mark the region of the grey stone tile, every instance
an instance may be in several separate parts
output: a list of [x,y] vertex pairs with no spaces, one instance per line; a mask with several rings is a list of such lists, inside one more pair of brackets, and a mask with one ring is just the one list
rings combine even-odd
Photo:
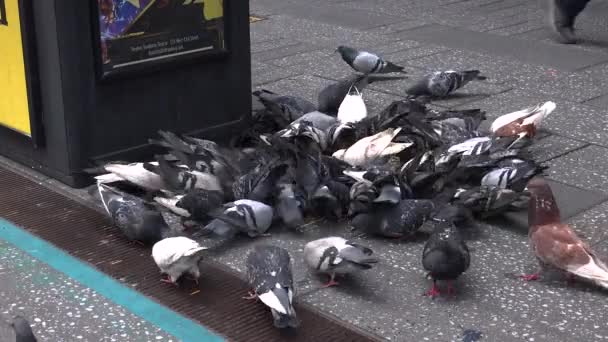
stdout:
[[608,61],[608,54],[586,51],[576,51],[563,46],[558,46],[547,44],[540,46],[536,43],[527,40],[470,31],[458,28],[439,25],[429,25],[407,31],[407,39],[415,40],[442,45],[458,49],[471,50],[514,59],[529,64],[543,65],[565,70],[574,70]]
[[256,85],[263,84],[275,81],[281,79],[289,77],[298,75],[299,73],[294,70],[288,68],[284,68],[260,62],[252,61],[252,84]]
[[368,30],[368,32],[376,33],[381,34],[391,34],[404,31],[425,25],[429,24],[429,21],[413,19],[411,20],[406,20],[393,24],[385,25]]
[[310,75],[301,75],[293,77],[287,78],[274,82],[263,85],[263,88],[281,94],[299,96],[309,100],[316,104],[318,93],[321,89],[333,81],[326,79]]
[[350,9],[320,3],[310,4],[301,3],[301,4],[286,6],[281,13],[296,17],[338,26],[360,29],[367,29],[398,22],[404,19],[401,17],[384,13],[374,12],[355,9]]
[[516,25],[512,25],[507,27],[503,27],[498,29],[494,29],[487,32],[494,34],[507,36],[516,35],[540,29],[546,26],[541,22],[527,20],[522,23]]
[[602,192],[608,194],[608,159],[604,158],[608,155],[608,149],[601,146],[591,145],[547,162],[548,167],[547,174],[553,179],[585,189]]
[[415,41],[409,40],[398,40],[400,41],[383,42],[379,44],[370,47],[366,47],[366,51],[374,53],[382,57],[397,52],[401,51],[406,50],[420,46],[420,43]]
[[[600,203],[604,202],[608,199],[608,195],[599,192],[586,190],[548,178],[547,180],[554,194],[563,221],[580,214]],[[527,210],[505,213],[504,217],[505,221],[502,225],[514,227],[518,231],[527,233],[528,229],[528,214]]]
[[471,51],[457,50],[453,49],[445,52],[406,62],[410,65],[426,69],[430,71],[445,70],[464,70],[477,69],[482,71],[488,78],[487,83],[507,83],[511,82],[513,85],[517,81],[527,80],[531,78],[534,79],[547,72],[548,68],[524,64],[503,58],[498,57]]
[[501,115],[509,113],[533,105],[550,100],[556,102],[557,106],[556,110],[548,117],[544,120],[541,128],[565,137],[606,147],[608,139],[608,118],[605,112],[594,107],[572,102],[564,101],[541,94],[535,93],[533,89],[526,90],[516,89],[483,100],[466,104],[467,107],[471,106],[478,107],[487,111],[488,120],[492,120]]
[[388,54],[384,56],[387,60],[392,61],[395,63],[403,63],[412,60],[428,56],[437,54],[449,50],[446,48],[441,46],[433,45],[425,45],[409,49]]
[[336,49],[329,49],[327,50],[323,50],[291,56],[267,62],[280,67],[287,68],[298,74],[309,74],[336,80],[350,75],[356,72],[346,63],[342,60],[339,54],[333,53]]
[[253,60],[262,61],[262,62],[281,58],[300,54],[301,53],[306,53],[316,51],[320,49],[320,47],[317,47],[310,44],[294,42],[292,44],[276,48],[255,53],[253,53],[251,57]]
[[[477,101],[488,96],[494,95],[509,90],[509,88],[501,85],[485,83],[486,82],[471,82],[451,95],[445,98],[433,100],[433,103],[445,107],[449,107],[463,105],[468,102]],[[407,71],[407,79],[391,80],[371,83],[370,88],[401,96],[406,96],[406,90],[413,84],[425,75],[425,71],[419,69],[407,68],[404,70]]]
[[511,9],[515,8],[520,11],[529,1],[524,1],[518,0],[520,1],[495,1],[482,4],[478,6],[472,11],[473,13],[488,14],[492,14],[498,12],[504,11],[506,9]]
[[302,19],[282,14],[273,16],[262,22],[257,26],[251,26],[257,35],[263,36],[267,34],[273,37],[284,38],[334,49],[339,45],[348,45],[360,47],[372,46],[384,42],[397,41],[401,39],[397,37],[386,37],[385,35],[375,34],[350,28],[341,27],[325,23]]
[[591,99],[584,102],[584,104],[599,108],[604,110],[608,109],[608,95],[602,95]]
[[527,88],[532,89],[536,92],[541,94],[574,102],[583,102],[597,97],[606,93],[608,88],[608,79],[592,76],[588,74],[578,72],[576,73],[562,72],[558,70],[547,70],[547,72],[529,78],[521,77],[512,81],[513,86],[525,89]]
[[269,40],[251,44],[251,50],[252,56],[259,52],[281,48],[297,44],[299,43],[289,39],[277,39],[275,40]]
[[556,135],[548,135],[548,136],[538,139],[527,149],[530,153],[533,160],[541,163],[561,156],[573,151],[587,146],[589,144],[579,141],[570,139]]
[[394,94],[389,94],[368,89],[363,92],[363,98],[367,108],[368,116],[374,116],[376,115],[394,101],[403,99],[405,97]]
[[568,220],[572,227],[582,239],[586,241],[598,254],[604,261],[608,261],[608,230],[605,228],[608,227],[608,202],[603,202],[603,203],[575,216]]
[[494,32],[494,30],[505,29],[503,28],[511,27],[516,25],[520,25],[527,22],[527,20],[516,16],[511,16],[513,17],[502,18],[495,20],[480,20],[466,27],[468,29],[473,31],[484,32]]

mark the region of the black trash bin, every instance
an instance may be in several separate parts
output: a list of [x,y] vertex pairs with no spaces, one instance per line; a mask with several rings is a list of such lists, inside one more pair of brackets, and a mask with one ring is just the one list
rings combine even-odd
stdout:
[[11,60],[0,56],[0,75],[5,72],[6,80],[0,80],[2,93],[0,109],[0,154],[32,167],[73,187],[84,187],[93,180],[81,170],[90,166],[91,160],[138,160],[150,158],[153,150],[146,142],[160,129],[215,139],[228,136],[240,128],[251,111],[251,82],[248,1],[219,0],[0,0],[0,43],[10,51]]

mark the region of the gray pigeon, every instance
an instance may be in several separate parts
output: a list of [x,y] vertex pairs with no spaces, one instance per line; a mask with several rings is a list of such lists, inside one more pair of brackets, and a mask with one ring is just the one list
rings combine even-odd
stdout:
[[362,231],[366,233],[395,238],[405,238],[413,236],[418,230],[430,217],[435,207],[434,203],[430,200],[425,200],[421,199],[417,200],[405,199],[400,202],[396,205],[382,202],[378,203],[373,203],[369,211],[360,213],[352,219],[351,224],[355,229]]
[[473,80],[486,80],[486,76],[481,76],[479,70],[456,71],[451,70],[447,71],[442,71],[434,72],[425,76],[405,91],[409,96],[421,96],[444,97],[461,88]]
[[114,225],[131,241],[138,241],[142,243],[155,243],[164,238],[178,235],[167,224],[160,213],[154,207],[147,205],[142,199],[120,191],[104,184],[98,183],[97,188],[103,206],[108,215],[112,220]]
[[253,95],[257,97],[268,110],[275,114],[281,115],[286,120],[289,122],[296,120],[304,114],[315,111],[317,110],[316,106],[311,102],[300,97],[285,95],[280,95],[265,89],[261,89],[253,92]]
[[280,329],[289,327],[296,328],[299,324],[293,304],[294,292],[294,285],[291,264],[291,258],[287,250],[276,246],[255,246],[253,251],[249,253],[246,260],[247,278],[250,285],[253,289],[253,293],[249,298],[259,298],[264,304],[270,308],[274,319],[274,326]]
[[328,287],[340,284],[334,280],[336,274],[341,275],[348,274],[353,272],[372,268],[373,264],[378,262],[377,258],[372,257],[373,251],[366,247],[351,242],[341,237],[328,237],[308,242],[304,248],[304,260],[309,267],[316,272],[323,273],[330,275],[330,280],[322,287]]
[[345,46],[339,46],[335,52],[339,52],[343,60],[350,65],[353,69],[366,75],[373,73],[390,73],[394,72],[407,73],[403,71],[404,67],[393,64],[392,62],[386,61],[377,55],[366,51],[359,51],[353,48]]
[[304,121],[311,123],[313,127],[322,131],[326,131],[338,123],[337,118],[326,114],[319,111],[315,111],[303,115],[303,116],[291,123],[294,124]]
[[202,230],[205,232],[212,232],[221,236],[232,236],[238,232],[244,233],[253,238],[265,234],[270,227],[274,217],[274,209],[264,203],[247,199],[243,199],[224,204],[224,210],[222,214],[218,215],[214,213],[209,213],[210,216],[215,218]]
[[428,271],[433,280],[433,286],[427,293],[427,295],[433,297],[441,293],[435,283],[439,280],[444,280],[448,281],[448,296],[453,293],[452,281],[458,278],[461,274],[467,270],[470,264],[470,258],[469,249],[457,229],[452,222],[446,221],[438,223],[430,237],[424,246],[422,260],[423,267]]
[[293,183],[280,183],[278,186],[278,194],[276,200],[276,208],[277,214],[282,220],[285,225],[290,228],[296,228],[304,223],[304,217],[303,210],[305,209],[306,201],[306,195],[302,191],[298,191],[297,185]]
[[37,342],[37,338],[36,338],[28,321],[24,317],[20,316],[15,316],[11,322],[6,321],[3,319],[0,320],[0,341],[5,342]]

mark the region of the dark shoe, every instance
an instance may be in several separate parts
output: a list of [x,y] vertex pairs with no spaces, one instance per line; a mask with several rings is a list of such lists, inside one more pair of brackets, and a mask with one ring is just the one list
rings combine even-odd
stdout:
[[556,0],[550,0],[549,17],[552,28],[557,32],[560,36],[559,42],[566,44],[576,44],[576,37],[574,33],[573,26],[576,14],[569,12],[569,8],[565,7],[562,1]]
[[572,28],[568,27],[557,27],[555,28],[560,37],[559,42],[565,44],[575,44],[577,43],[577,39]]

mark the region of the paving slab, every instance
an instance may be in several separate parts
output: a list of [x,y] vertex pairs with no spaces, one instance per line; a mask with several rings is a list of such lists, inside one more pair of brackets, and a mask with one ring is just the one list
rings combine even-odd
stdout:
[[263,85],[263,88],[281,94],[299,96],[313,102],[312,103],[317,104],[317,97],[320,90],[327,85],[332,83],[333,81],[315,76],[307,75],[298,75],[300,76],[290,77],[274,82],[268,83]]
[[251,59],[262,62],[274,59],[296,55],[300,53],[304,53],[316,51],[322,48],[311,44],[298,42],[295,41],[290,44],[254,53],[252,53]]
[[542,128],[565,137],[602,146],[606,146],[608,141],[608,118],[605,111],[595,107],[568,101],[563,101],[558,98],[535,93],[532,89],[529,90],[516,89],[493,96],[480,101],[469,103],[464,106],[458,107],[477,107],[487,111],[488,120],[492,120],[501,115],[546,101],[552,101],[556,102],[557,106],[556,110],[547,118],[543,122]]
[[282,68],[277,66],[255,61],[252,61],[252,85],[258,85],[268,83],[279,80],[285,78],[295,76],[299,74],[297,71],[287,68]]
[[583,212],[568,220],[572,227],[577,233],[582,238],[597,252],[599,257],[605,262],[608,262],[608,228],[608,202],[604,202],[587,211]]
[[[271,40],[256,42],[251,44],[251,49],[252,57],[259,52],[281,48],[293,45],[299,43],[289,39],[275,39]],[[251,58],[254,59],[256,58]]]
[[338,45],[364,46],[371,46],[386,42],[402,40],[397,37],[387,37],[383,35],[366,32],[352,28],[342,27],[321,22],[306,19],[302,19],[287,15],[281,14],[271,16],[266,20],[251,25],[252,34],[259,40],[267,36],[271,37],[275,39],[280,38],[291,39],[295,41],[306,42],[313,45],[336,49]]
[[353,28],[362,30],[381,26],[402,21],[402,17],[377,12],[373,12],[357,9],[351,9],[333,6],[329,4],[316,3],[310,4],[301,3],[296,5],[289,6],[283,9],[282,13],[304,19],[330,24],[337,26]]
[[537,93],[573,102],[578,102],[582,103],[605,94],[608,87],[608,79],[600,77],[584,72],[579,72],[571,73],[553,69],[539,74],[535,77],[522,77],[513,79],[510,84],[518,88],[525,89],[532,89]]
[[608,156],[608,149],[600,146],[591,145],[547,162],[549,168],[547,172],[550,177],[565,183],[571,184],[584,189],[601,192],[608,194],[608,159],[605,158]]
[[[559,207],[562,220],[566,220],[580,214],[593,207],[608,200],[608,194],[597,191],[579,188],[553,179],[550,172],[547,172],[548,176],[547,181],[551,187]],[[514,230],[527,233],[528,229],[528,216],[527,211],[517,211],[505,213],[503,222],[499,219],[491,221],[500,224],[501,227],[511,226]]]
[[537,43],[527,40],[495,35],[442,25],[431,24],[407,31],[407,38],[435,44],[442,45],[457,49],[470,50],[511,58],[525,63],[549,66],[560,69],[572,71],[600,63],[608,61],[608,54],[588,51],[577,51],[564,46]]
[[527,149],[530,153],[532,159],[540,163],[542,163],[559,157],[571,152],[588,146],[588,144],[580,141],[570,139],[556,135],[548,135],[548,136],[535,140],[533,144]]

